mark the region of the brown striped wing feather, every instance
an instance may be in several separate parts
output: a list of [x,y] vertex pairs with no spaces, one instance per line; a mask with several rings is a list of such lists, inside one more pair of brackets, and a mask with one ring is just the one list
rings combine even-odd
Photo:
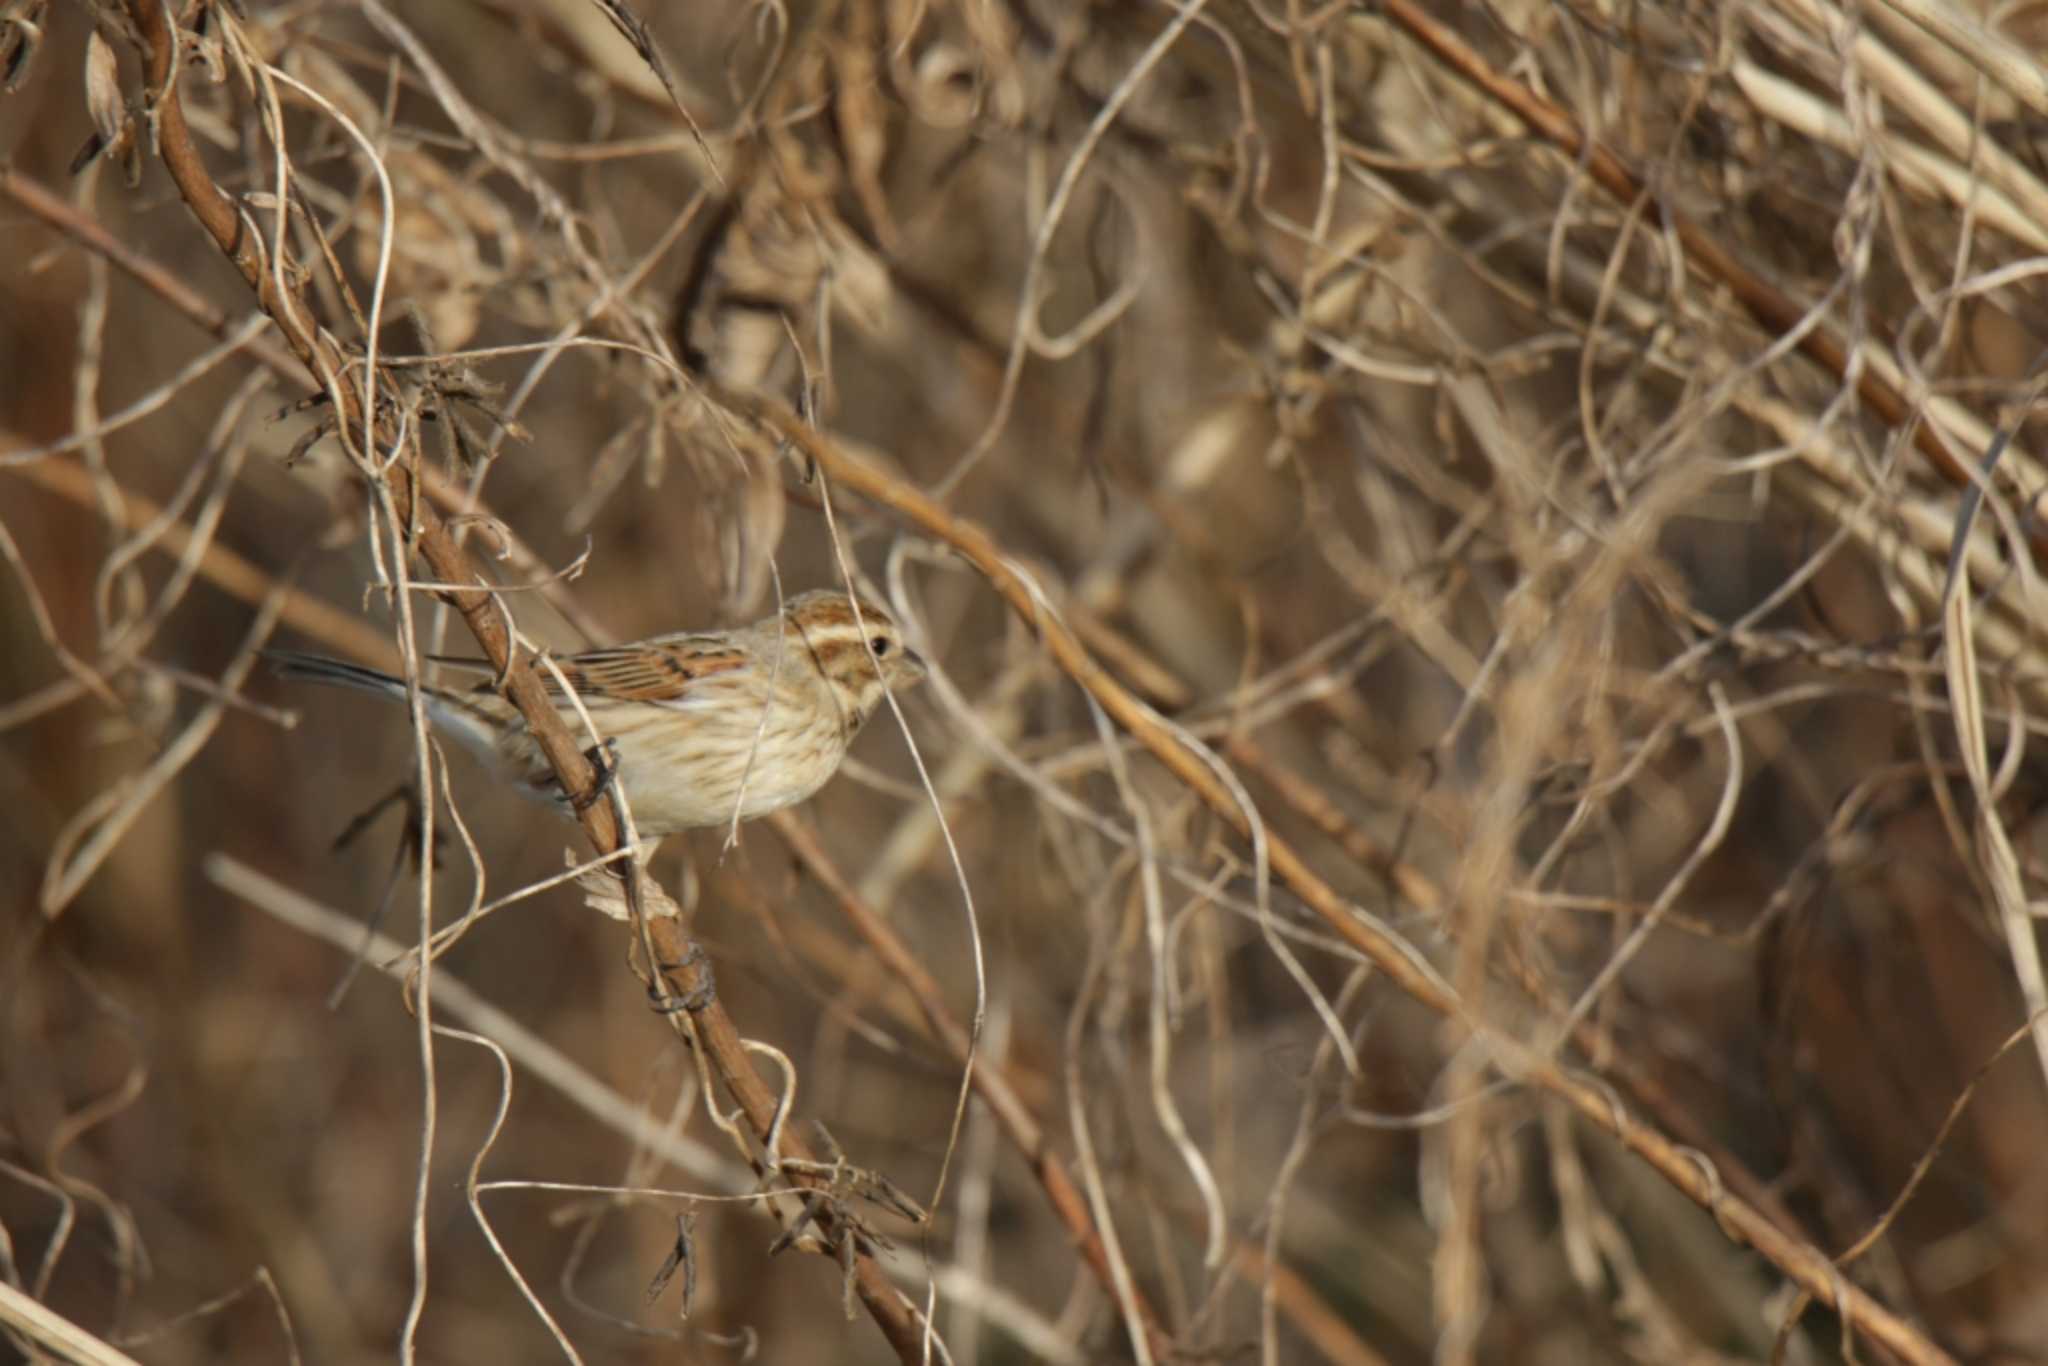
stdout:
[[[746,668],[747,654],[726,644],[694,640],[670,644],[645,643],[594,650],[559,660],[559,667],[578,694],[585,698],[658,704],[687,703],[691,689],[706,679]],[[543,682],[552,696],[562,697],[561,687],[550,671],[542,670]]]
[[[691,689],[706,679],[746,668],[747,654],[724,641],[702,637],[686,637],[669,641],[647,641],[593,650],[559,658],[555,664],[584,701],[639,702],[660,705],[688,705]],[[537,671],[548,694],[559,701],[566,697],[553,669],[541,668]],[[476,660],[435,657],[438,663],[486,674],[490,667]],[[477,685],[479,691],[495,691],[489,682]]]

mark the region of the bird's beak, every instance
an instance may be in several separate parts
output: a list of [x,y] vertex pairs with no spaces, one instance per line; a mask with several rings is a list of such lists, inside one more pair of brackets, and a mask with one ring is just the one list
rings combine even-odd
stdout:
[[906,647],[901,653],[900,662],[904,667],[905,682],[914,683],[923,679],[928,673],[926,662],[920,655]]

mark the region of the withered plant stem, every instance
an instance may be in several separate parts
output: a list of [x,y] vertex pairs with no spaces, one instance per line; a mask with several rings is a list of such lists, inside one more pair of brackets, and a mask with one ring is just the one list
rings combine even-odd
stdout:
[[[307,304],[280,291],[278,281],[290,273],[267,269],[239,214],[214,183],[194,145],[178,93],[170,81],[175,46],[162,0],[128,0],[141,35],[149,116],[157,120],[159,155],[190,212],[243,277],[315,383],[334,395],[341,440],[362,431],[363,415],[355,386],[330,381],[348,372],[349,359],[331,335],[313,325]],[[582,748],[555,710],[529,657],[521,659],[490,592],[481,587],[443,591],[503,680],[506,697],[520,712],[567,793],[592,794],[597,776]],[[777,1117],[778,1097],[759,1077],[728,1012],[714,997],[696,1011],[672,1013],[678,1031],[692,1031],[721,1083],[737,1101],[757,1139],[765,1139]],[[416,447],[384,467],[397,522],[410,530],[411,548],[441,584],[480,584],[484,582],[432,504],[420,494],[412,460]],[[856,1248],[852,1262],[855,1289],[864,1306],[904,1362],[923,1360],[919,1318],[872,1257]],[[709,986],[709,969],[673,919],[643,920],[647,946],[658,964],[642,964],[652,990],[662,999],[691,998]],[[609,802],[582,803],[578,819],[600,856],[618,850],[621,836]],[[813,1155],[785,1126],[778,1158],[812,1161]],[[851,1236],[827,1205],[816,1217],[828,1241]],[[825,1189],[826,1178],[790,1173],[791,1183]],[[637,886],[641,871],[630,858],[623,862],[631,885]],[[389,442],[394,434],[376,422],[378,438]]]

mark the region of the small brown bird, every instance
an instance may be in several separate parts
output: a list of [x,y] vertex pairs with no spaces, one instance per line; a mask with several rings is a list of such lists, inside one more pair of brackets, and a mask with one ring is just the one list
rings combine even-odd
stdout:
[[[728,631],[670,634],[560,658],[557,665],[612,748],[615,780],[622,785],[639,832],[647,838],[754,817],[806,800],[833,777],[853,740],[890,690],[911,687],[925,676],[924,662],[906,646],[892,617],[863,598],[856,621],[853,600],[843,592],[819,589],[790,598],[779,615]],[[447,734],[510,766],[535,794],[560,801],[559,785],[522,719],[487,679],[469,690],[425,689],[428,716]],[[406,685],[397,677],[335,659],[273,651],[280,676],[348,686],[404,700]],[[581,734],[582,722],[549,669],[539,675],[571,730]],[[488,676],[493,671],[485,661],[437,659],[440,663]]]

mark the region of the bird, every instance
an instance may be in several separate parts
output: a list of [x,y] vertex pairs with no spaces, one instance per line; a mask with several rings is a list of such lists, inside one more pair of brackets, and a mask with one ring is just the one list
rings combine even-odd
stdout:
[[[850,745],[890,690],[911,688],[926,675],[926,663],[905,644],[898,624],[880,606],[828,588],[791,596],[780,612],[749,625],[718,631],[672,633],[560,657],[555,662],[606,743],[592,754],[604,785],[620,784],[639,833],[646,839],[757,817],[809,799],[835,775]],[[530,794],[567,806],[557,778],[521,716],[495,687],[496,670],[487,660],[434,658],[435,663],[485,677],[470,688],[422,687],[428,717],[439,729],[517,776]],[[403,678],[342,660],[290,651],[270,651],[269,656],[281,678],[343,686],[402,700],[408,695]],[[536,669],[565,724],[579,734],[583,723],[552,669]]]

